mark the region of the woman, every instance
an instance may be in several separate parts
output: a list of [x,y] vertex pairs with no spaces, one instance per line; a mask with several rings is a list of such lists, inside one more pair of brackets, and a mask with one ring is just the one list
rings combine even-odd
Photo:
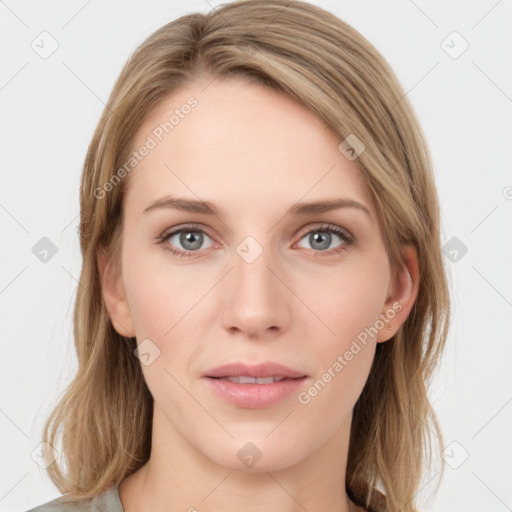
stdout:
[[61,431],[62,466],[56,461],[47,468],[51,479],[66,496],[32,510],[81,510],[155,511],[202,510],[417,511],[414,501],[434,441],[443,448],[441,431],[427,395],[428,384],[445,345],[449,321],[449,297],[440,247],[439,206],[428,149],[412,109],[390,66],[369,42],[339,18],[309,3],[264,0],[233,2],[209,13],[184,16],[158,29],[133,53],[118,79],[89,147],[82,175],[80,236],[83,264],[74,317],[79,371],[45,427],[44,440],[56,447]]

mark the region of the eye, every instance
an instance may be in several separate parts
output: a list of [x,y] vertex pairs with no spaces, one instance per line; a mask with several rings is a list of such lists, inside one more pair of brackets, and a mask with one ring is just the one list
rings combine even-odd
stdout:
[[[173,254],[182,257],[190,257],[204,249],[212,246],[213,242],[204,247],[205,237],[212,242],[210,236],[201,228],[195,225],[188,225],[166,231],[165,233],[158,238],[158,243],[162,244],[165,250],[169,251]],[[299,240],[306,239],[311,247],[307,247],[317,253],[326,253],[326,255],[334,255],[344,251],[355,242],[352,235],[345,230],[337,226],[329,224],[325,224],[306,232]],[[343,242],[337,247],[327,251],[333,240],[333,234]]]
[[[346,250],[349,245],[353,244],[354,238],[346,230],[334,225],[327,224],[308,231],[301,239],[306,239],[310,246],[309,248],[315,250],[315,252],[326,252],[329,254],[337,254]],[[329,251],[327,251],[333,240],[333,235],[342,240],[342,244],[335,248]]]
[[[167,250],[176,255],[186,257],[193,256],[194,252],[198,252],[206,247],[202,247],[206,236],[210,240],[212,239],[201,229],[193,225],[189,225],[178,229],[173,229],[164,233],[159,239],[159,243],[163,244],[164,249]],[[184,249],[175,248],[180,246]]]

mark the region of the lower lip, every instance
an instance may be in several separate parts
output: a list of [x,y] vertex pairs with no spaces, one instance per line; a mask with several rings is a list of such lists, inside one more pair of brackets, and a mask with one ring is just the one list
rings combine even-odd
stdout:
[[234,405],[242,408],[253,409],[260,409],[272,406],[278,403],[291,394],[298,391],[302,386],[307,377],[303,377],[294,379],[284,379],[280,381],[267,384],[240,384],[221,379],[206,377],[205,379],[210,387],[222,398]]

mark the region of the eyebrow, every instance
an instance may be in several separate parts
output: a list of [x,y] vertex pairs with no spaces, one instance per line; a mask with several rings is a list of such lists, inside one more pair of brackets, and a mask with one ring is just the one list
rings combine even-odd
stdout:
[[[173,209],[193,213],[220,216],[222,215],[220,209],[210,202],[206,201],[194,200],[169,196],[164,196],[150,203],[145,209],[143,214],[160,209]],[[363,212],[372,220],[372,216],[368,208],[361,203],[352,199],[346,198],[328,199],[327,200],[304,203],[298,203],[289,208],[286,214],[290,214],[300,216],[323,213],[342,208],[352,208]]]

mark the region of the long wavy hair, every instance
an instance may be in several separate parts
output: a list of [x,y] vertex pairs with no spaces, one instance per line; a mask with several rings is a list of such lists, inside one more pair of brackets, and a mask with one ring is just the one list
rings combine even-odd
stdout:
[[[416,512],[415,500],[427,463],[430,469],[433,454],[444,449],[441,428],[426,392],[444,348],[450,317],[450,296],[441,252],[439,204],[430,157],[425,138],[411,106],[389,63],[360,33],[328,11],[302,1],[244,0],[226,4],[205,14],[196,13],[183,16],[157,29],[133,52],[118,77],[89,146],[84,163],[80,189],[80,243],[83,261],[74,309],[74,337],[79,369],[46,422],[42,439],[60,451],[62,457],[46,468],[52,481],[72,502],[99,494],[139,469],[150,458],[153,400],[134,352],[137,339],[123,337],[114,330],[103,300],[97,258],[102,249],[117,259],[121,240],[123,196],[129,175],[106,192],[104,184],[120,177],[118,171],[128,160],[138,128],[159,104],[180,88],[204,79],[235,77],[264,85],[298,101],[327,123],[342,139],[353,133],[366,147],[355,161],[375,200],[393,276],[402,263],[401,247],[413,243],[419,256],[419,280],[417,298],[408,317],[391,340],[378,344],[369,377],[354,409],[345,483],[346,492],[355,503],[369,510]],[[446,466],[441,456],[440,482]]]

